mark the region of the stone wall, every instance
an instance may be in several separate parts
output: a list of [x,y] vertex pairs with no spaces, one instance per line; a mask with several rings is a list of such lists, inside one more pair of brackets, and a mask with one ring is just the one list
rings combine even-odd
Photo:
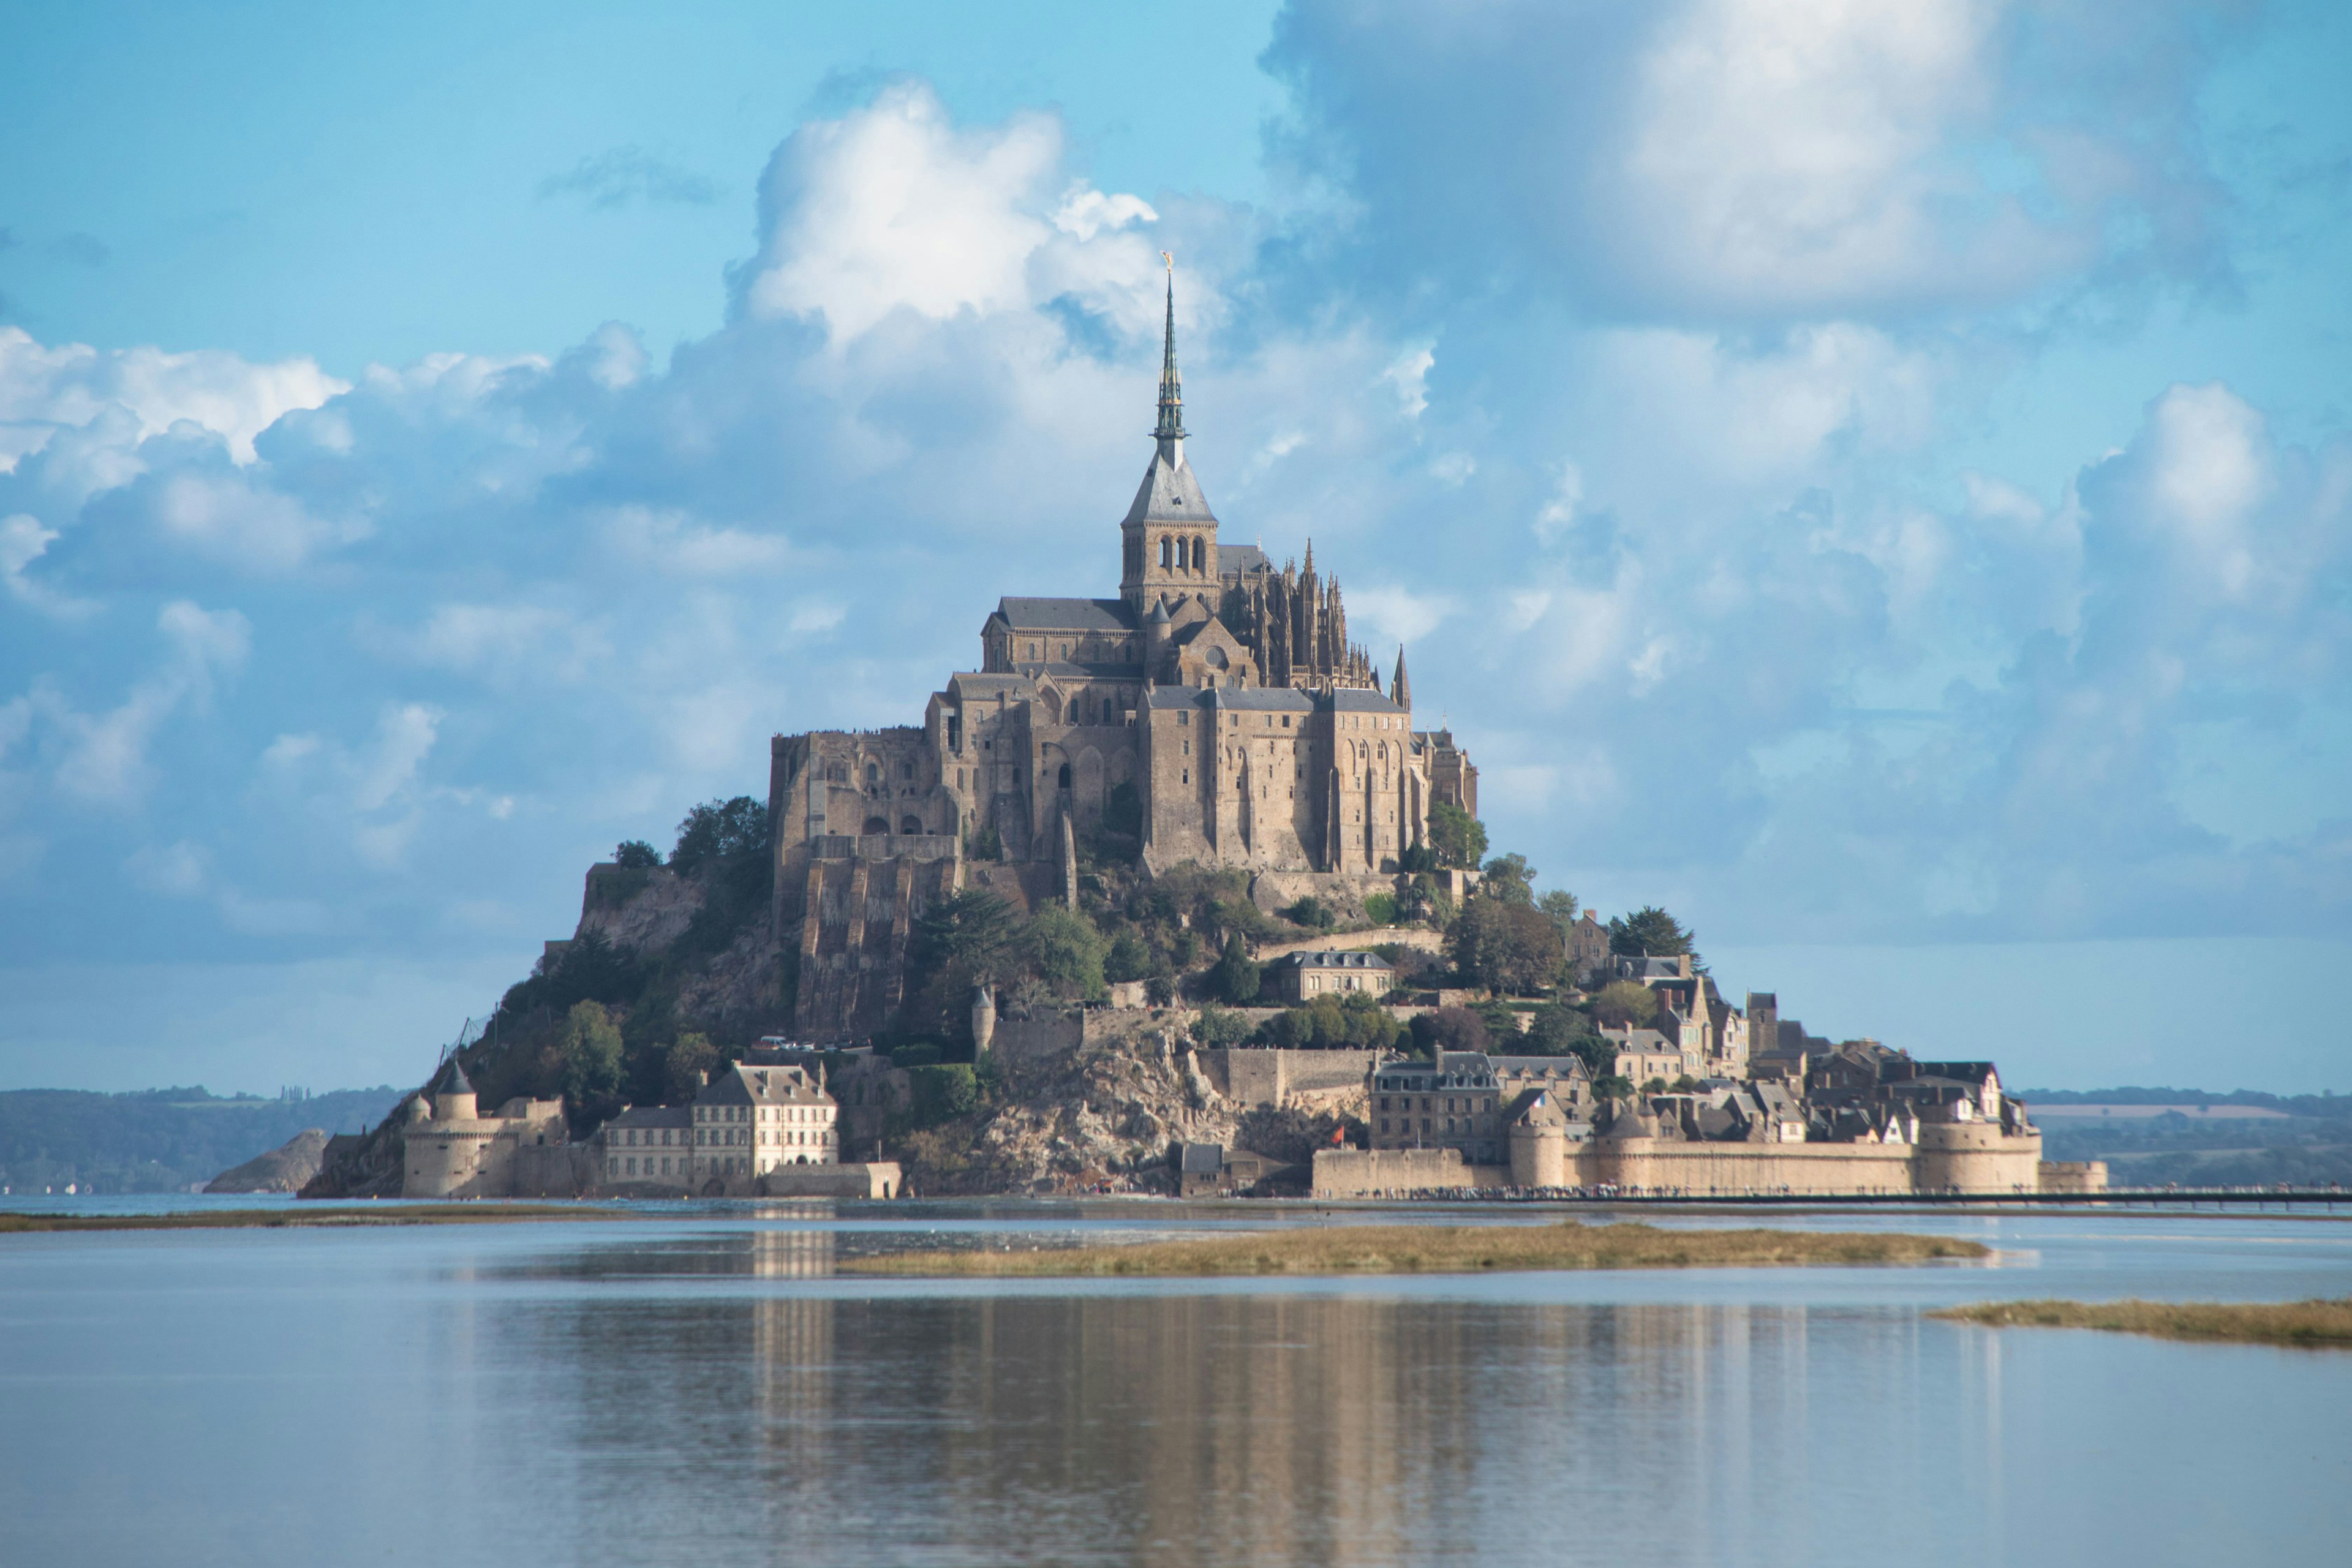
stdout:
[[1375,1197],[1439,1190],[1499,1188],[1514,1184],[1507,1166],[1466,1164],[1456,1149],[1430,1150],[1370,1151],[1349,1149],[1318,1150],[1314,1155],[1311,1195],[1317,1198]]
[[1290,1109],[1310,1100],[1325,1110],[1363,1092],[1367,1077],[1381,1053],[1346,1050],[1291,1050],[1244,1047],[1216,1047],[1198,1053],[1210,1082],[1226,1098],[1243,1108]]
[[[1454,1151],[1332,1151],[1317,1156],[1315,1196],[1365,1195],[1373,1190],[1411,1191],[1469,1186],[1612,1186],[1630,1193],[1685,1195],[1845,1195],[2100,1190],[2071,1184],[2044,1189],[2040,1135],[2011,1136],[1974,1125],[1922,1127],[1919,1144],[1692,1142],[1643,1138],[1587,1140],[1570,1144],[1556,1129],[1514,1129],[1510,1167],[1465,1166]],[[2061,1173],[2054,1179],[2071,1183],[2090,1178]],[[1374,1163],[1359,1168],[1347,1163],[1349,1156]]]
[[991,1055],[1007,1066],[1017,1068],[1044,1067],[1075,1055],[1088,1037],[1088,1013],[1073,1007],[1066,1010],[1037,1010],[1025,1015],[999,1016],[992,1041]]
[[[1381,927],[1260,945],[1253,955],[1263,963],[1294,952],[1327,951],[1352,952],[1393,945],[1432,954],[1443,953],[1445,943],[1444,932],[1430,927],[1418,925]],[[1255,899],[1257,885],[1268,879],[1263,873],[1254,880],[1253,894]],[[1381,878],[1381,883],[1391,883],[1393,879]],[[1277,904],[1272,913],[1288,905]],[[1379,892],[1388,889],[1384,887],[1370,889]]]
[[2105,1192],[2107,1187],[2107,1165],[2103,1162],[2042,1162],[2039,1168],[2040,1190],[2044,1193],[2065,1194],[2093,1194]]

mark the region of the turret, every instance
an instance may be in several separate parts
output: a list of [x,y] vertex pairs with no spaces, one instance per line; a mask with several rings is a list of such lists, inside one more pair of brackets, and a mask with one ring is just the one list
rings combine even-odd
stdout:
[[477,1096],[458,1058],[452,1054],[442,1089],[436,1098],[435,1120],[444,1121],[476,1119],[478,1115]]

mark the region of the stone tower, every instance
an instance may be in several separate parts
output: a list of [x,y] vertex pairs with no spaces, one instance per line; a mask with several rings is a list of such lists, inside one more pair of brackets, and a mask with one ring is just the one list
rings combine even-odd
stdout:
[[1181,411],[1181,390],[1173,335],[1172,263],[1171,259],[1163,356],[1153,458],[1122,525],[1123,564],[1120,595],[1140,618],[1150,605],[1196,598],[1213,614],[1221,593],[1216,521],[1185,458]]

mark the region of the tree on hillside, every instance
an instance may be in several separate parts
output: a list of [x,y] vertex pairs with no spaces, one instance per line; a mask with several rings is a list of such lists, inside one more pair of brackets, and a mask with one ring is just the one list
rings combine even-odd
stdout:
[[707,1036],[696,1031],[681,1034],[664,1054],[664,1084],[665,1104],[677,1105],[690,1102],[719,1063],[720,1057]]
[[1614,1049],[1594,1031],[1592,1021],[1582,1010],[1562,1004],[1556,1004],[1538,1010],[1531,1021],[1527,1047],[1532,1054],[1578,1057],[1584,1061],[1589,1076],[1596,1079],[1612,1070]]
[[1695,968],[1704,967],[1698,963],[1694,934],[1663,909],[1647,905],[1633,913],[1612,919],[1608,926],[1612,953],[1628,956],[1669,956],[1691,954]]
[[961,968],[975,984],[1003,979],[1018,926],[1011,905],[1002,897],[982,889],[965,889],[931,902],[913,920],[908,944],[909,987],[918,986],[938,969],[951,964]]
[[1301,1006],[1289,1008],[1268,1020],[1263,1029],[1264,1043],[1281,1048],[1388,1050],[1404,1032],[1391,1013],[1365,993],[1349,993],[1343,995],[1324,994]]
[[1580,906],[1575,895],[1565,890],[1554,889],[1544,893],[1537,900],[1537,907],[1560,929],[1564,940],[1580,914]]
[[1035,911],[1022,931],[1017,950],[1026,970],[1058,995],[1069,1000],[1091,1000],[1100,996],[1104,991],[1103,963],[1106,942],[1085,914],[1058,904],[1048,904]]
[[1533,906],[1535,902],[1533,886],[1537,872],[1521,854],[1508,853],[1486,861],[1482,870],[1481,894],[1506,902]]
[[1189,1037],[1196,1046],[1209,1048],[1237,1046],[1249,1037],[1254,1031],[1249,1020],[1241,1015],[1212,1004],[1206,1004],[1202,1007],[1188,1029]]
[[640,838],[620,842],[614,852],[614,863],[623,869],[647,869],[658,867],[662,864],[661,854],[649,843]]
[[1600,1023],[1614,1027],[1633,1026],[1645,1027],[1656,1019],[1660,1008],[1656,994],[1647,986],[1633,981],[1615,981],[1606,985],[1594,996],[1591,1005],[1592,1016]]
[[1433,802],[1429,812],[1427,843],[1442,868],[1473,868],[1478,866],[1487,851],[1487,835],[1482,824],[1468,812],[1445,801]]
[[1414,1016],[1410,1026],[1416,1047],[1424,1055],[1433,1056],[1440,1051],[1485,1051],[1490,1038],[1482,1019],[1467,1008],[1449,1005]]
[[1527,994],[1546,985],[1557,972],[1564,956],[1560,934],[1551,921],[1528,903],[1495,898],[1483,891],[1465,903],[1451,933],[1451,958],[1458,972],[1496,994]]
[[682,876],[690,876],[706,864],[756,855],[764,858],[769,842],[766,804],[748,795],[696,805],[679,824],[677,842],[670,858],[670,868]]
[[580,1001],[569,1010],[558,1042],[563,1067],[564,1094],[575,1121],[584,1120],[613,1100],[619,1087],[623,1055],[623,1037],[604,1006],[593,1001]]
[[1262,985],[1263,967],[1252,959],[1241,934],[1236,932],[1228,937],[1220,959],[1209,973],[1209,986],[1220,1001],[1235,1005],[1248,1005],[1257,998]]

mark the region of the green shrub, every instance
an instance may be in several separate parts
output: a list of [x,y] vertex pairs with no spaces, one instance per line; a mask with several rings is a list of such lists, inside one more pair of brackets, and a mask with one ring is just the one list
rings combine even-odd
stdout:
[[904,1042],[890,1052],[892,1066],[910,1069],[940,1064],[943,1052],[939,1043],[928,1040]]
[[1395,1017],[1367,994],[1356,993],[1344,997],[1320,996],[1305,1005],[1290,1008],[1268,1020],[1260,1032],[1266,1044],[1278,1047],[1300,1049],[1391,1049],[1405,1031]]
[[1121,983],[1142,979],[1151,972],[1151,955],[1148,945],[1130,931],[1121,931],[1111,942],[1103,960],[1103,978],[1109,983]]
[[1393,895],[1386,893],[1371,893],[1365,898],[1364,906],[1367,916],[1373,924],[1382,926],[1391,925],[1397,922],[1398,910],[1397,901]]
[[1300,926],[1321,931],[1329,931],[1337,922],[1336,913],[1317,898],[1307,895],[1282,911],[1285,918]]
[[934,1064],[915,1067],[908,1071],[912,1089],[914,1123],[919,1127],[929,1127],[971,1111],[979,1102],[979,1081],[972,1067],[965,1064]]
[[1250,1021],[1236,1013],[1213,1005],[1204,1005],[1188,1031],[1194,1045],[1206,1048],[1238,1046],[1254,1033]]

